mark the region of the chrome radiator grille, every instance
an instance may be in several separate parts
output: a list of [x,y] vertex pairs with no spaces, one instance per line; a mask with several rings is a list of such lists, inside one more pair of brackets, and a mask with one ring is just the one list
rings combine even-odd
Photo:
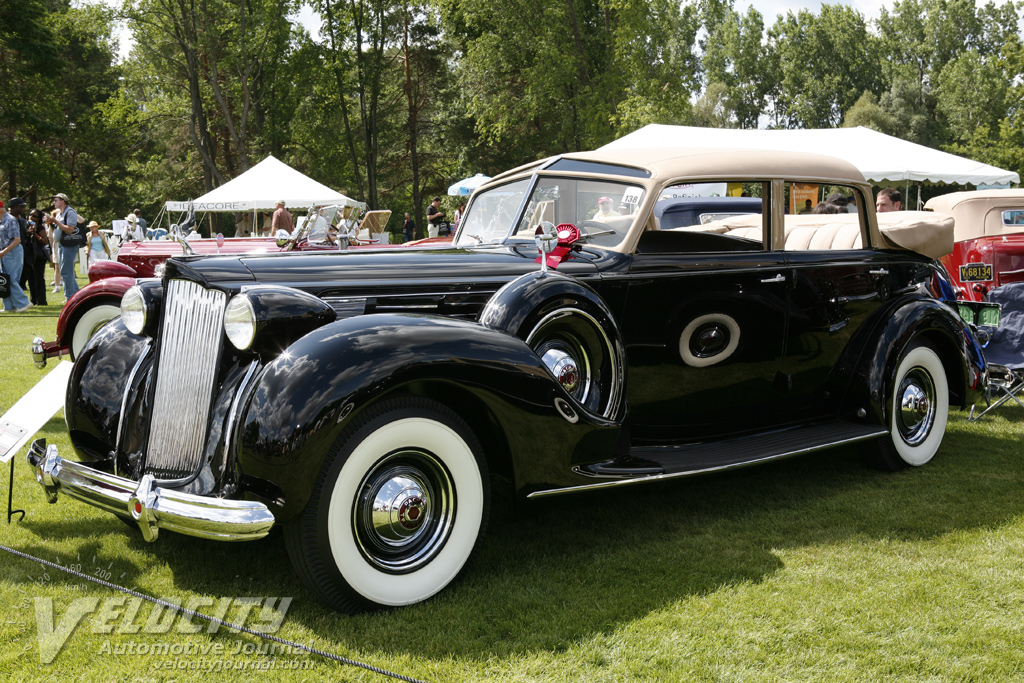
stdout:
[[223,335],[223,320],[226,303],[225,293],[208,290],[195,283],[182,280],[170,280],[167,288],[157,364],[157,375],[145,469],[161,480],[185,477],[196,471],[203,456]]

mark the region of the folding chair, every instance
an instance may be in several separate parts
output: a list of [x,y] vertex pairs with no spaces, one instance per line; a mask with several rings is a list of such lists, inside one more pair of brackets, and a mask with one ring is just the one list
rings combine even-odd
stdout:
[[1000,323],[984,350],[984,355],[989,367],[990,378],[986,393],[986,408],[975,416],[976,406],[972,406],[968,421],[977,420],[990,411],[1012,400],[1024,408],[1020,397],[1024,392],[1024,282],[1008,283],[987,293],[989,301],[1001,305]]

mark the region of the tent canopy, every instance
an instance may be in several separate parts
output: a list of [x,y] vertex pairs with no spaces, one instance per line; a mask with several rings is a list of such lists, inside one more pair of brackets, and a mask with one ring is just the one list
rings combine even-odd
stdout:
[[869,182],[875,183],[904,181],[961,184],[966,185],[1020,183],[1019,174],[913,143],[863,127],[828,129],[780,130],[756,130],[722,129],[651,124],[626,135],[600,149],[632,148],[697,147],[796,151],[830,155],[848,161],[858,168]]
[[448,188],[447,194],[451,196],[469,195],[482,184],[490,179],[490,176],[478,173],[473,176],[459,181]]
[[[366,205],[337,192],[295,170],[272,156],[268,157],[247,171],[192,202],[196,212],[235,212],[274,209],[277,201],[284,200],[287,209],[305,209],[314,204],[326,205],[335,204],[365,209]],[[167,201],[166,206],[167,211],[186,211],[189,202]]]

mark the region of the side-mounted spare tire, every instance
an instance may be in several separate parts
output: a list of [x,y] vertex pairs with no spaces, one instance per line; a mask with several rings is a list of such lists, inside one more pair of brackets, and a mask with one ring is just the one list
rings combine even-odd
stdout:
[[506,285],[494,295],[481,312],[478,322],[483,326],[517,336],[525,341],[541,358],[547,368],[576,404],[594,415],[611,420],[620,419],[624,408],[625,362],[624,344],[610,309],[596,292],[578,280],[556,273],[533,272],[520,277]]

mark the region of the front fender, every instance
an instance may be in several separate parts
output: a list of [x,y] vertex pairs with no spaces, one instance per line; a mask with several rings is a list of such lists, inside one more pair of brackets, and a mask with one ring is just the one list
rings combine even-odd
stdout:
[[57,344],[65,353],[71,343],[69,335],[69,326],[77,317],[81,311],[89,307],[94,300],[101,298],[112,298],[121,299],[130,287],[136,283],[135,277],[111,277],[105,279],[97,280],[82,288],[71,297],[62,309],[57,325]]
[[88,268],[88,276],[91,283],[110,278],[119,277],[135,278],[139,276],[138,272],[132,267],[126,264],[112,260],[97,260]]
[[247,489],[263,497],[282,520],[292,517],[304,508],[324,459],[347,427],[366,409],[384,397],[398,393],[424,394],[455,409],[477,434],[489,458],[509,458],[496,469],[508,472],[518,488],[541,481],[545,484],[564,484],[575,462],[610,459],[621,424],[568,410],[569,397],[532,350],[520,338],[472,323],[436,317],[404,315],[367,315],[338,321],[318,329],[299,340],[260,372],[239,413],[237,459]]
[[900,358],[913,342],[927,341],[935,347],[946,369],[950,390],[962,408],[979,400],[987,382],[987,366],[973,332],[949,306],[933,299],[914,299],[895,306],[888,316],[878,335],[872,354],[860,366],[855,382],[867,398],[868,409],[881,424],[888,424],[888,406],[891,400],[892,382]]

